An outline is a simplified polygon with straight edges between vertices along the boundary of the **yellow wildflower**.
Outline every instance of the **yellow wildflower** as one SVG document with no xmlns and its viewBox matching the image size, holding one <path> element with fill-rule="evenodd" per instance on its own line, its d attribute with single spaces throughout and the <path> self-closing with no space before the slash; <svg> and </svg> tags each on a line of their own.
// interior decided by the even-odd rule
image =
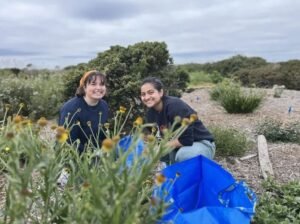
<svg viewBox="0 0 300 224">
<path fill-rule="evenodd" d="M 50 129 L 53 130 L 57 129 L 58 126 L 54 124 L 55 125 L 51 125 Z"/>
<path fill-rule="evenodd" d="M 23 119 L 24 118 L 20 115 L 16 115 L 13 119 L 13 122 L 16 124 L 20 123 Z"/>
<path fill-rule="evenodd" d="M 193 122 L 197 120 L 198 118 L 197 114 L 191 114 L 190 117 L 190 122 Z"/>
<path fill-rule="evenodd" d="M 134 122 L 134 126 L 139 126 L 143 124 L 143 118 L 141 117 L 137 117 L 137 118 Z"/>
<path fill-rule="evenodd" d="M 9 147 L 5 147 L 4 151 L 5 149 L 5 152 L 9 152 L 10 150 L 10 148 Z"/>
<path fill-rule="evenodd" d="M 126 112 L 126 108 L 122 106 L 120 106 L 119 111 L 121 114 L 125 113 Z"/>
<path fill-rule="evenodd" d="M 181 124 L 183 126 L 187 126 L 191 123 L 189 119 L 187 118 L 183 118 Z"/>
<path fill-rule="evenodd" d="M 62 126 L 58 126 L 56 129 L 57 133 L 63 134 L 62 133 L 66 132 L 66 129 Z"/>
<path fill-rule="evenodd" d="M 154 142 L 156 138 L 155 137 L 154 135 L 148 135 L 147 137 L 147 141 L 150 143 Z"/>
<path fill-rule="evenodd" d="M 155 177 L 155 181 L 156 185 L 160 186 L 162 184 L 166 181 L 166 177 L 161 173 L 157 173 Z"/>
<path fill-rule="evenodd" d="M 103 151 L 108 153 L 111 152 L 112 148 L 113 150 L 114 144 L 114 143 L 112 139 L 108 138 L 106 138 L 102 143 L 102 147 Z"/>
<path fill-rule="evenodd" d="M 41 117 L 37 122 L 38 125 L 42 127 L 46 126 L 48 122 L 46 118 L 45 117 Z"/>
<path fill-rule="evenodd" d="M 56 134 L 56 138 L 59 143 L 63 143 L 67 141 L 68 137 L 68 132 L 64 132 L 62 133 L 58 133 Z"/>
</svg>

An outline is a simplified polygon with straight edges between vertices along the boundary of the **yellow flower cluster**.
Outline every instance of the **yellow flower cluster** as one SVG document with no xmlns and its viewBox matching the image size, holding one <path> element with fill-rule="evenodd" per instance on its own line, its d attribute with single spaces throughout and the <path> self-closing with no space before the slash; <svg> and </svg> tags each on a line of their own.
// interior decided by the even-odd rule
<svg viewBox="0 0 300 224">
<path fill-rule="evenodd" d="M 141 117 L 136 117 L 138 118 L 134 121 L 133 125 L 136 127 L 137 126 L 141 126 L 143 123 L 143 118 Z"/>
<path fill-rule="evenodd" d="M 190 118 L 184 118 L 182 119 L 181 124 L 183 126 L 187 126 L 196 121 L 197 119 L 198 121 L 198 117 L 197 114 L 192 114 L 191 113 Z"/>
<path fill-rule="evenodd" d="M 58 126 L 56 129 L 56 138 L 59 143 L 65 143 L 68 138 L 69 134 L 69 131 L 62 126 Z"/>
<path fill-rule="evenodd" d="M 125 107 L 121 106 L 120 105 L 119 111 L 122 115 L 123 114 L 125 113 L 127 109 Z"/>
<path fill-rule="evenodd" d="M 114 145 L 115 145 L 113 140 L 111 138 L 108 138 L 104 139 L 102 143 L 102 147 L 103 151 L 107 153 L 111 152 L 114 147 Z"/>
<path fill-rule="evenodd" d="M 110 153 L 114 148 L 119 141 L 120 140 L 120 136 L 119 135 L 115 135 L 117 136 L 113 136 L 112 138 L 107 138 L 103 140 L 102 145 L 102 150 L 107 153 Z"/>
<path fill-rule="evenodd" d="M 42 127 L 45 127 L 48 123 L 48 122 L 45 117 L 41 117 L 37 122 L 38 125 Z"/>
<path fill-rule="evenodd" d="M 155 177 L 155 181 L 156 185 L 160 186 L 162 184 L 166 181 L 166 177 L 161 173 L 157 173 Z"/>
<path fill-rule="evenodd" d="M 13 122 L 16 124 L 18 124 L 22 122 L 23 121 L 23 117 L 21 115 L 17 115 L 13 118 Z"/>
</svg>

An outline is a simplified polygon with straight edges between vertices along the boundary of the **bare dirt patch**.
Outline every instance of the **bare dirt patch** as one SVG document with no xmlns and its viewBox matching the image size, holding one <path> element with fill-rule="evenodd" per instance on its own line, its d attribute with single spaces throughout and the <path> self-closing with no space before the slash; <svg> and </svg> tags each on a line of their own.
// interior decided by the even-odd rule
<svg viewBox="0 0 300 224">
<path fill-rule="evenodd" d="M 197 112 L 199 117 L 206 126 L 215 125 L 237 129 L 246 134 L 248 138 L 256 143 L 250 151 L 246 152 L 244 156 L 253 154 L 257 154 L 257 138 L 256 129 L 258 124 L 267 117 L 286 122 L 300 121 L 300 91 L 289 90 L 285 90 L 280 98 L 273 98 L 273 89 L 266 89 L 266 97 L 260 108 L 253 113 L 247 114 L 229 114 L 216 102 L 210 99 L 209 93 L 210 89 L 206 88 L 199 88 L 192 92 L 183 94 L 182 99 L 194 108 Z M 300 181 L 300 145 L 289 143 L 272 143 L 268 142 L 268 146 L 269 154 L 275 175 L 275 179 L 280 183 L 285 183 L 292 180 Z M 258 160 L 258 155 L 242 161 L 239 157 L 225 158 L 215 158 L 224 168 L 228 170 L 239 180 L 245 180 L 257 193 L 261 193 L 262 189 L 261 184 L 263 180 Z M 292 112 L 288 112 L 290 106 L 292 107 Z"/>
</svg>

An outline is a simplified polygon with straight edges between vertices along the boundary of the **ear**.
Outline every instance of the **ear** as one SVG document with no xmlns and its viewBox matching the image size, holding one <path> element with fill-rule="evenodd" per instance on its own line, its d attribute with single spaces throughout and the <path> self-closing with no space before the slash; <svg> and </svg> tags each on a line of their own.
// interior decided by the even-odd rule
<svg viewBox="0 0 300 224">
<path fill-rule="evenodd" d="M 164 94 L 164 90 L 162 89 L 163 90 L 159 91 L 159 94 L 161 98 L 162 98 Z"/>
</svg>

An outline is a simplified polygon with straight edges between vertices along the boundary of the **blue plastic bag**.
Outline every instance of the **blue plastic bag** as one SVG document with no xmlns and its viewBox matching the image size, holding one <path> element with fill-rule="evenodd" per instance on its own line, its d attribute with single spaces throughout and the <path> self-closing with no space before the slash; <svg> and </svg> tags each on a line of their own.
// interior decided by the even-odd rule
<svg viewBox="0 0 300 224">
<path fill-rule="evenodd" d="M 169 205 L 164 215 L 159 223 L 166 223 L 171 222 L 177 224 L 195 224 L 199 223 L 210 224 L 233 224 L 250 223 L 251 219 L 255 212 L 256 197 L 254 192 L 249 189 L 244 182 L 237 183 L 233 176 L 219 165 L 203 156 L 200 156 L 172 165 L 164 169 L 162 173 L 167 178 L 166 182 L 154 189 L 153 196 L 165 201 Z"/>
<path fill-rule="evenodd" d="M 139 139 L 136 144 L 134 149 L 132 149 L 127 156 L 126 161 L 126 165 L 127 167 L 131 167 L 136 159 L 142 154 L 144 147 L 144 142 L 140 139 Z M 118 149 L 118 154 L 122 154 L 127 152 L 132 146 L 132 137 L 129 135 L 126 136 L 120 139 L 117 149 Z"/>
</svg>

